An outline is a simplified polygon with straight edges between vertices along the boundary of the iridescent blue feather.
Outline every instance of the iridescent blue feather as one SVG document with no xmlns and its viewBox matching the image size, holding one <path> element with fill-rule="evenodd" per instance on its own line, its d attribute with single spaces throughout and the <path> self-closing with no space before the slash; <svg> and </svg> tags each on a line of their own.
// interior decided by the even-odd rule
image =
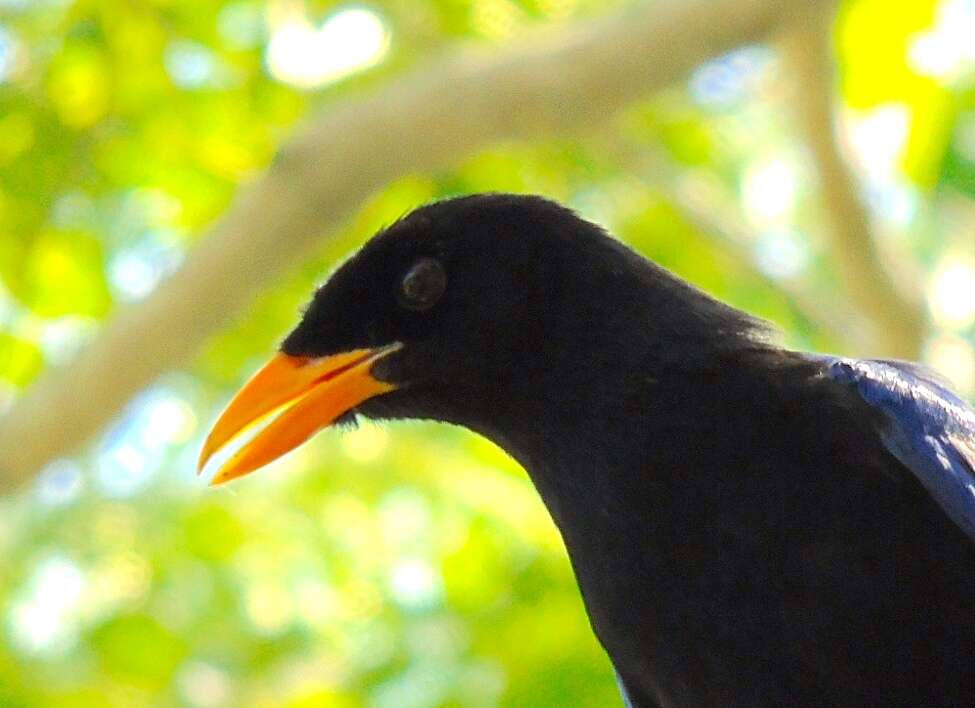
<svg viewBox="0 0 975 708">
<path fill-rule="evenodd" d="M 897 361 L 859 360 L 830 357 L 815 357 L 825 363 L 825 375 L 839 383 L 851 387 L 869 404 L 883 413 L 888 423 L 880 432 L 884 447 L 914 474 L 953 521 L 975 541 L 975 410 L 946 386 L 935 374 L 915 364 Z"/>
</svg>

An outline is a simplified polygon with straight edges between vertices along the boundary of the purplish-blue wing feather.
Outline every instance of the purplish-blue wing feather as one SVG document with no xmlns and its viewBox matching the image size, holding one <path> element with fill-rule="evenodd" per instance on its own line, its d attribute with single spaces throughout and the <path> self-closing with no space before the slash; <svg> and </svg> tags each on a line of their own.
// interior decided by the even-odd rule
<svg viewBox="0 0 975 708">
<path fill-rule="evenodd" d="M 934 374 L 917 365 L 899 361 L 861 360 L 822 357 L 826 376 L 853 389 L 869 404 L 883 413 L 888 423 L 880 431 L 884 447 L 914 474 L 951 519 L 975 541 L 975 410 L 953 392 Z"/>
</svg>

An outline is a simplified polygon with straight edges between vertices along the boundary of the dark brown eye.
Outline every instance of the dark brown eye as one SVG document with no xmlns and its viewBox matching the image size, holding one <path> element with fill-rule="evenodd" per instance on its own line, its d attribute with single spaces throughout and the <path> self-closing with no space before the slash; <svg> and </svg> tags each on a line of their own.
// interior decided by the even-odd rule
<svg viewBox="0 0 975 708">
<path fill-rule="evenodd" d="M 433 306 L 440 298 L 446 288 L 446 274 L 441 263 L 435 259 L 427 257 L 418 260 L 406 273 L 402 279 L 398 296 L 400 305 L 409 310 L 418 311 L 426 310 Z"/>
</svg>

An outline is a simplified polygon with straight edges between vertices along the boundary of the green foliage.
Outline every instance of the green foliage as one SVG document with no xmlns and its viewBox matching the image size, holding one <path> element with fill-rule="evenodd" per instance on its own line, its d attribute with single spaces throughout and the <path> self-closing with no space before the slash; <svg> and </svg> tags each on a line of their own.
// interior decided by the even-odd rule
<svg viewBox="0 0 975 708">
<path fill-rule="evenodd" d="M 782 96 L 789 69 L 771 47 L 751 47 L 698 69 L 688 82 L 639 103 L 583 138 L 496 145 L 441 173 L 406 176 L 374 196 L 302 266 L 214 339 L 186 372 L 168 377 L 141 396 L 78 459 L 54 462 L 22 495 L 0 499 L 0 705 L 7 706 L 513 706 L 607 706 L 618 702 L 612 669 L 591 634 L 558 534 L 522 471 L 496 447 L 464 431 L 423 423 L 331 431 L 272 468 L 225 489 L 210 490 L 192 474 L 204 430 L 234 389 L 270 354 L 317 282 L 376 230 L 421 203 L 451 194 L 488 190 L 538 192 L 562 200 L 711 293 L 775 322 L 794 346 L 850 351 L 855 330 L 819 320 L 807 302 L 829 311 L 844 300 L 823 238 L 815 181 Z M 276 69 L 269 46 L 298 9 L 314 28 L 350 7 L 330 1 L 121 0 L 0 1 L 0 406 L 96 333 L 101 322 L 166 276 L 228 206 L 235 191 L 258 174 L 299 121 L 432 59 L 441 46 L 460 39 L 495 49 L 535 28 L 606 12 L 596 0 L 399 0 L 355 5 L 375 12 L 389 36 L 388 52 L 373 67 L 310 87 Z M 933 307 L 929 359 L 971 393 L 975 375 L 971 344 L 975 293 L 942 274 L 975 265 L 975 80 L 970 53 L 941 76 L 919 69 L 918 37 L 933 33 L 936 48 L 952 40 L 940 19 L 952 2 L 848 1 L 836 22 L 843 116 L 884 245 L 923 275 Z M 695 195 L 720 228 L 745 231 L 732 239 L 687 214 L 687 194 Z"/>
<path fill-rule="evenodd" d="M 35 343 L 19 338 L 7 333 L 0 333 L 0 377 L 15 385 L 21 385 L 33 379 L 43 366 L 43 356 Z"/>
</svg>

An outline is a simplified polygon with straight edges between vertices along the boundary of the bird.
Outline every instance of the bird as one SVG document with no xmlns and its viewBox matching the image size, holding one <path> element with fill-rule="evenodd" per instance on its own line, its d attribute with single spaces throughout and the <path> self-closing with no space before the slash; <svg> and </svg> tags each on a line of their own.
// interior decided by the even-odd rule
<svg viewBox="0 0 975 708">
<path fill-rule="evenodd" d="M 624 702 L 629 708 L 807 706 L 975 706 L 975 411 L 937 375 L 915 363 L 797 352 L 779 345 L 772 325 L 720 301 L 644 257 L 570 209 L 541 196 L 485 192 L 421 205 L 379 232 L 328 277 L 276 354 L 233 398 L 204 443 L 199 466 L 254 426 L 264 426 L 224 462 L 211 481 L 216 485 L 248 474 L 299 445 L 321 429 L 357 416 L 378 420 L 427 419 L 462 426 L 498 444 L 526 470 L 562 537 L 593 630 L 613 664 Z"/>
</svg>

